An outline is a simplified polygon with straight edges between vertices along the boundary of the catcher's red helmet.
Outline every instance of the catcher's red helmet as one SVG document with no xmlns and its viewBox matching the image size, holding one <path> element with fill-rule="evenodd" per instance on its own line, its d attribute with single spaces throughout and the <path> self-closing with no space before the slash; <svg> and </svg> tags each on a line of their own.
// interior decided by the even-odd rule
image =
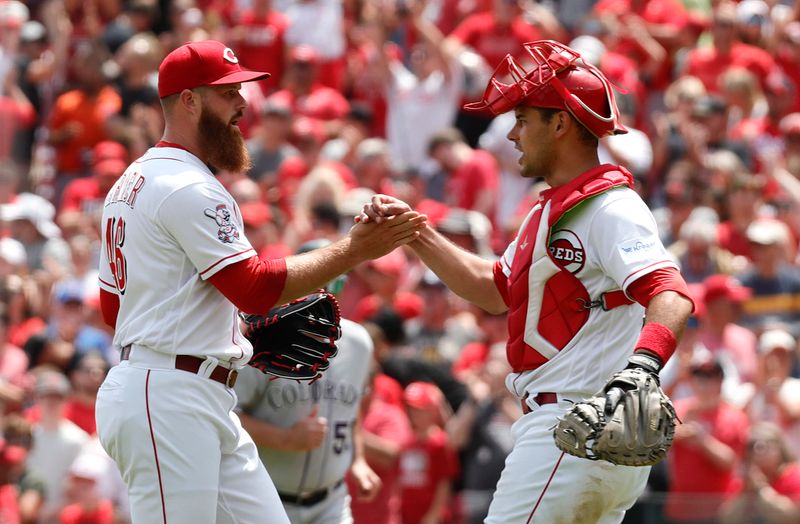
<svg viewBox="0 0 800 524">
<path fill-rule="evenodd" d="M 481 101 L 465 105 L 466 110 L 479 111 L 488 110 L 495 114 L 506 113 L 522 103 L 527 106 L 567 110 L 583 125 L 597 137 L 626 133 L 627 129 L 621 124 L 612 86 L 602 72 L 592 65 L 582 61 L 579 53 L 565 45 L 551 40 L 541 40 L 522 44 L 528 55 L 523 65 L 510 55 L 506 56 L 496 69 L 488 84 Z M 530 58 L 533 62 L 528 64 Z"/>
</svg>

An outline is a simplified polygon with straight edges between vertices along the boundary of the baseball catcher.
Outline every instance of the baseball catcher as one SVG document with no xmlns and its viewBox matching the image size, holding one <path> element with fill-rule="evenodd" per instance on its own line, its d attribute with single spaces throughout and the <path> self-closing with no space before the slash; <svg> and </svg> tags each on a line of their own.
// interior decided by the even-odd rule
<svg viewBox="0 0 800 524">
<path fill-rule="evenodd" d="M 312 382 L 318 379 L 330 364 L 329 360 L 337 354 L 336 342 L 341 336 L 339 306 L 334 296 L 323 289 L 285 305 L 274 307 L 265 315 L 239 314 L 245 325 L 244 334 L 253 345 L 253 356 L 248 364 L 263 372 L 278 377 Z"/>
<path fill-rule="evenodd" d="M 664 459 L 672 443 L 675 430 L 676 414 L 671 401 L 660 388 L 658 373 L 661 365 L 657 359 L 645 353 L 637 352 L 629 358 L 627 367 L 613 375 L 603 389 L 590 398 L 575 404 L 559 421 L 554 433 L 556 445 L 563 451 L 579 457 L 594 460 L 605 460 L 614 464 L 632 466 L 652 466 Z"/>
</svg>

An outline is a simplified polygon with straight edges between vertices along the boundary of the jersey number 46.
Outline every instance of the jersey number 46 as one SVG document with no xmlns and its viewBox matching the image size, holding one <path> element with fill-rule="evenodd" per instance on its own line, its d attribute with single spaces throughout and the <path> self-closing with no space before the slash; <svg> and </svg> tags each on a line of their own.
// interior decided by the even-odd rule
<svg viewBox="0 0 800 524">
<path fill-rule="evenodd" d="M 121 217 L 117 218 L 111 217 L 107 221 L 105 231 L 105 244 L 107 257 L 109 262 L 110 270 L 114 278 L 116 287 L 120 294 L 125 294 L 127 279 L 127 265 L 125 257 L 122 251 L 125 238 L 125 220 Z"/>
</svg>

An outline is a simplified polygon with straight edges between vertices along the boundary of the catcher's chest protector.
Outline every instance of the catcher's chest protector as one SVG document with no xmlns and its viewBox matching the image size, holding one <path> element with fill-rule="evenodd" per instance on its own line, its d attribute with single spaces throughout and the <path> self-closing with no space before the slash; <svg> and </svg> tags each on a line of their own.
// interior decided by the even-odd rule
<svg viewBox="0 0 800 524">
<path fill-rule="evenodd" d="M 632 186 L 632 175 L 620 166 L 603 165 L 584 174 L 567 184 L 544 193 L 543 198 L 519 237 L 508 282 L 509 310 L 508 318 L 509 336 L 507 356 L 514 372 L 535 369 L 547 361 L 556 352 L 564 348 L 589 318 L 591 298 L 580 279 L 553 259 L 552 254 L 539 243 L 549 246 L 551 229 L 565 213 L 582 203 L 615 187 Z M 546 214 L 547 224 L 541 224 L 542 214 Z M 535 333 L 531 336 L 531 322 L 535 322 Z M 532 338 L 537 340 L 535 348 L 531 344 Z"/>
</svg>

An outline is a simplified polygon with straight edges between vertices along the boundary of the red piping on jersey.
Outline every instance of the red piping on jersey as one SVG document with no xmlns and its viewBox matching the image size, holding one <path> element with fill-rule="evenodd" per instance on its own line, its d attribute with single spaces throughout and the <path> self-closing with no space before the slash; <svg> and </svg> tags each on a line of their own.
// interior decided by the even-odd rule
<svg viewBox="0 0 800 524">
<path fill-rule="evenodd" d="M 227 256 L 219 260 L 199 273 L 201 277 L 206 273 L 224 261 L 230 258 L 238 256 L 251 251 L 256 254 L 252 247 L 247 249 Z"/>
<path fill-rule="evenodd" d="M 566 453 L 562 452 L 555 466 L 552 471 L 550 476 L 537 501 L 526 522 L 528 524 L 532 521 L 533 517 L 553 479 L 558 468 L 565 454 Z"/>
<path fill-rule="evenodd" d="M 98 278 L 99 282 L 106 285 L 107 286 L 112 288 L 116 288 L 116 286 L 114 283 L 110 283 L 106 281 L 101 278 Z"/>
<path fill-rule="evenodd" d="M 164 524 L 167 524 L 165 500 L 159 460 L 158 458 L 157 449 L 150 412 L 149 399 L 149 382 L 151 370 L 148 370 L 146 375 L 145 394 L 145 399 L 148 422 L 153 449 L 161 500 L 163 520 Z"/>
<path fill-rule="evenodd" d="M 160 140 L 159 142 L 154 145 L 154 147 L 160 148 L 165 147 L 181 149 L 191 153 L 187 148 L 181 145 L 176 143 L 163 140 Z"/>
</svg>

